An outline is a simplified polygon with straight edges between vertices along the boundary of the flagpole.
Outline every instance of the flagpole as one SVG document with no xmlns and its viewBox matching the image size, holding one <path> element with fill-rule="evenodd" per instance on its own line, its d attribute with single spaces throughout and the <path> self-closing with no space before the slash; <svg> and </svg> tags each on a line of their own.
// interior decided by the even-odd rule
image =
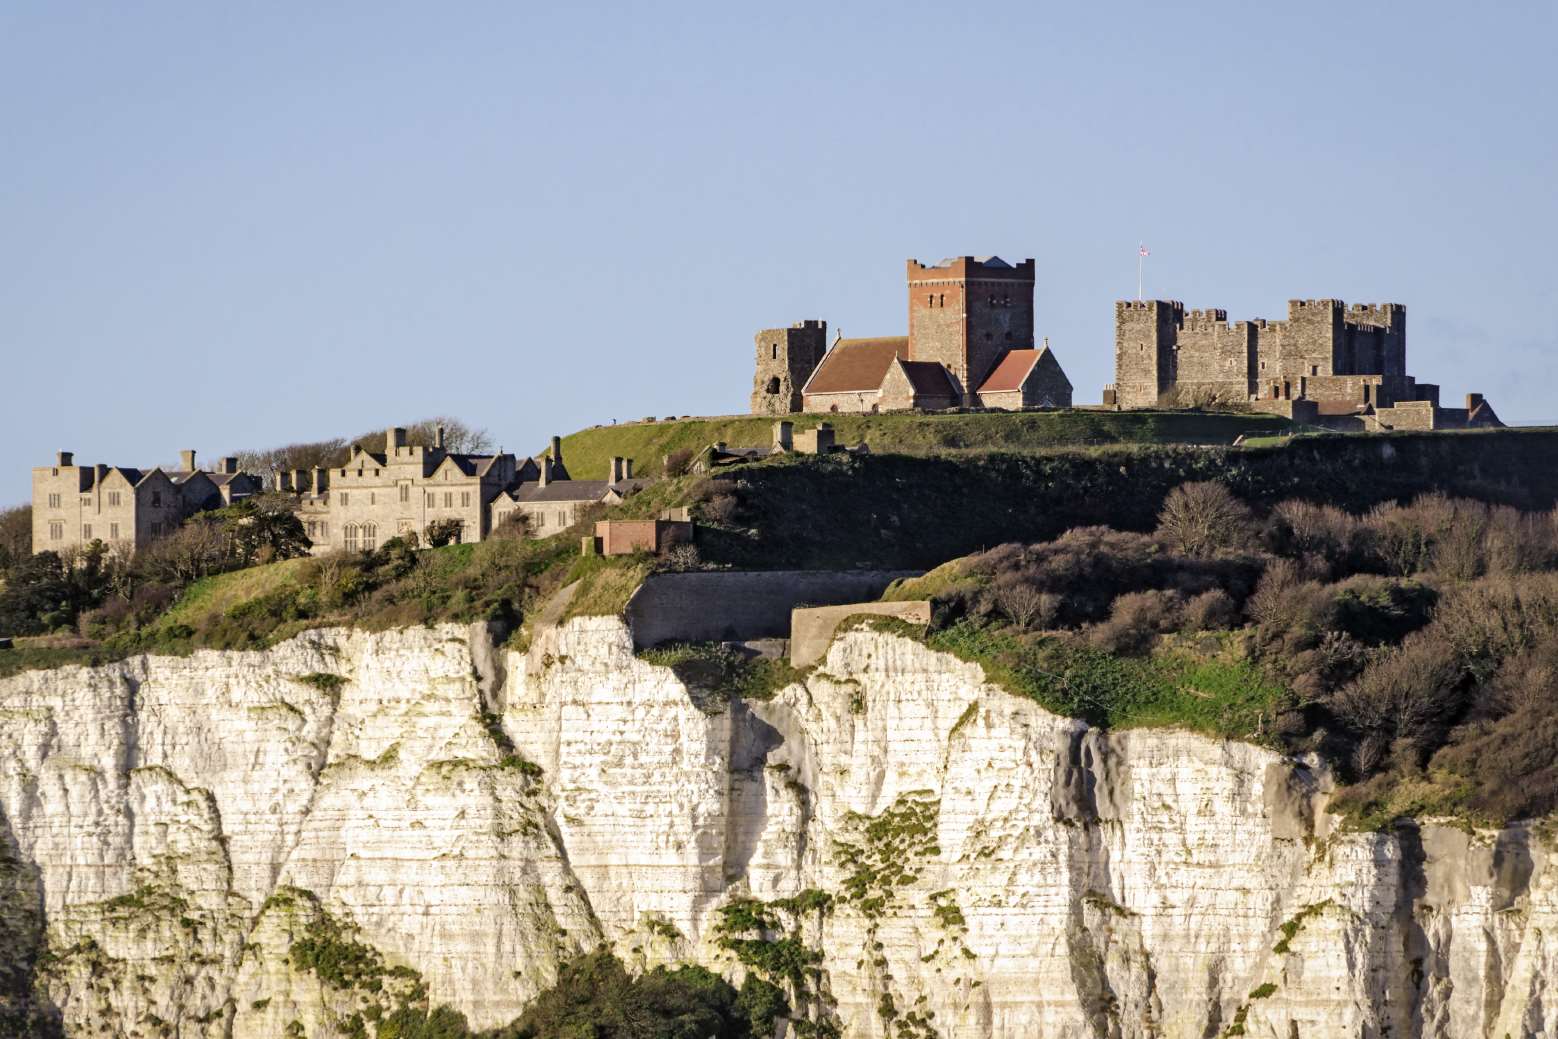
<svg viewBox="0 0 1558 1039">
<path fill-rule="evenodd" d="M 1137 301 L 1141 302 L 1143 297 L 1142 288 L 1142 262 L 1143 258 L 1140 249 L 1138 251 L 1138 288 Z"/>
</svg>

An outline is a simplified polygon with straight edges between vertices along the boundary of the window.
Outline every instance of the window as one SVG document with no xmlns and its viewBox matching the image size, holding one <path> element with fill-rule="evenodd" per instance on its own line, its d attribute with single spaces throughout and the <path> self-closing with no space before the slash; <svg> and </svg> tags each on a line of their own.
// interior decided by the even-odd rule
<svg viewBox="0 0 1558 1039">
<path fill-rule="evenodd" d="M 163 524 L 159 521 L 155 521 L 150 524 L 150 532 L 152 536 L 161 536 L 163 532 Z"/>
<path fill-rule="evenodd" d="M 372 551 L 376 546 L 376 524 L 370 523 L 362 525 L 362 547 L 364 551 Z"/>
<path fill-rule="evenodd" d="M 436 494 L 433 492 L 426 492 L 426 507 L 434 507 L 436 504 Z"/>
<path fill-rule="evenodd" d="M 399 501 L 402 503 L 409 503 L 410 497 L 410 485 L 404 483 L 399 486 Z"/>
<path fill-rule="evenodd" d="M 48 494 L 48 508 L 57 508 L 61 507 L 61 495 L 57 493 Z"/>
<path fill-rule="evenodd" d="M 343 491 L 340 494 L 340 503 L 343 507 L 347 505 L 349 500 L 348 493 L 349 492 Z"/>
<path fill-rule="evenodd" d="M 64 523 L 59 521 L 54 521 L 49 523 L 49 535 L 51 540 L 58 541 L 63 539 L 64 533 Z"/>
<path fill-rule="evenodd" d="M 153 491 L 151 497 L 151 505 L 154 507 L 161 507 L 162 503 L 162 496 L 160 491 Z"/>
<path fill-rule="evenodd" d="M 560 526 L 567 526 L 567 510 L 558 510 L 557 515 L 557 521 Z"/>
<path fill-rule="evenodd" d="M 306 531 L 307 535 L 311 541 L 315 539 L 317 534 L 317 521 L 311 520 L 306 523 Z"/>
<path fill-rule="evenodd" d="M 344 529 L 344 549 L 349 552 L 358 550 L 358 527 L 354 524 L 347 524 Z"/>
<path fill-rule="evenodd" d="M 934 306 L 935 300 L 935 295 L 932 293 L 927 293 L 927 307 Z"/>
<path fill-rule="evenodd" d="M 86 524 L 82 526 L 82 540 L 89 542 L 92 540 L 92 529 L 90 524 Z"/>
<path fill-rule="evenodd" d="M 945 303 L 944 300 L 945 299 L 944 294 L 938 294 L 938 307 L 944 308 Z"/>
<path fill-rule="evenodd" d="M 110 540 L 119 540 L 120 536 L 119 523 L 110 523 Z"/>
<path fill-rule="evenodd" d="M 81 504 L 86 507 L 90 507 L 92 503 L 92 500 L 90 496 L 83 496 L 81 499 Z"/>
<path fill-rule="evenodd" d="M 462 507 L 470 507 L 470 492 L 462 492 L 461 497 L 461 503 Z"/>
<path fill-rule="evenodd" d="M 444 494 L 444 502 L 443 500 L 444 507 L 448 508 L 453 506 L 453 493 L 445 491 Z"/>
<path fill-rule="evenodd" d="M 1318 365 L 1310 365 L 1311 370 L 1310 374 L 1313 376 L 1318 376 Z"/>
<path fill-rule="evenodd" d="M 547 525 L 545 512 L 543 511 L 536 514 L 537 526 L 538 529 L 544 529 Z"/>
<path fill-rule="evenodd" d="M 777 377 L 771 377 L 768 381 L 765 387 L 766 394 L 774 395 L 780 393 L 780 379 Z"/>
<path fill-rule="evenodd" d="M 778 354 L 778 344 L 773 344 L 771 348 L 772 350 L 772 359 L 777 360 Z"/>
<path fill-rule="evenodd" d="M 376 492 L 370 492 L 370 498 L 369 502 L 370 506 L 375 505 L 376 503 Z"/>
<path fill-rule="evenodd" d="M 121 492 L 115 491 L 111 491 L 107 493 L 107 505 L 110 507 L 119 507 L 121 504 Z"/>
<path fill-rule="evenodd" d="M 328 539 L 328 521 L 320 521 L 319 525 L 320 535 L 321 539 Z"/>
</svg>

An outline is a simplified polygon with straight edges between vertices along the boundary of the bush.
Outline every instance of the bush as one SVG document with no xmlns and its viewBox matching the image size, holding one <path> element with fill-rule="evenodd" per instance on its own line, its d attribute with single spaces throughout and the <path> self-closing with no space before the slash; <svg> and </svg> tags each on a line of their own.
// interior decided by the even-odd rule
<svg viewBox="0 0 1558 1039">
<path fill-rule="evenodd" d="M 1210 631 L 1231 628 L 1237 623 L 1240 617 L 1239 607 L 1227 593 L 1220 589 L 1211 589 L 1192 598 L 1186 603 L 1182 614 L 1184 631 Z"/>
<path fill-rule="evenodd" d="M 502 521 L 493 529 L 488 538 L 494 540 L 503 540 L 522 541 L 532 537 L 532 523 L 528 513 L 519 509 L 515 509 L 506 515 Z"/>
<path fill-rule="evenodd" d="M 1120 655 L 1140 655 L 1149 651 L 1160 635 L 1177 629 L 1181 610 L 1180 598 L 1176 593 L 1168 591 L 1145 591 L 1125 594 L 1115 600 L 1108 620 L 1089 629 L 1088 640 L 1094 646 Z"/>
<path fill-rule="evenodd" d="M 461 520 L 453 518 L 446 518 L 430 522 L 425 529 L 425 542 L 430 547 L 443 547 L 460 541 L 464 525 Z"/>
<path fill-rule="evenodd" d="M 693 451 L 689 449 L 681 449 L 670 452 L 665 456 L 663 465 L 664 473 L 667 478 L 677 478 L 687 474 L 695 456 Z"/>
<path fill-rule="evenodd" d="M 1241 551 L 1249 548 L 1254 528 L 1250 510 L 1221 483 L 1202 481 L 1182 484 L 1168 494 L 1159 516 L 1158 533 L 1171 548 L 1184 555 L 1203 558 L 1230 551 Z"/>
</svg>

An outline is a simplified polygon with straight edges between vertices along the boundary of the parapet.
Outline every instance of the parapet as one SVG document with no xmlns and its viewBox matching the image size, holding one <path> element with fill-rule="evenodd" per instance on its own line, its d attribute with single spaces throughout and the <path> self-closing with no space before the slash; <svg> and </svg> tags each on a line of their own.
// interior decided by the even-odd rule
<svg viewBox="0 0 1558 1039">
<path fill-rule="evenodd" d="M 1028 258 L 1018 264 L 1013 265 L 997 256 L 980 257 L 965 256 L 943 259 L 939 263 L 924 264 L 912 258 L 907 261 L 908 281 L 961 279 L 968 278 L 995 279 L 1032 282 L 1035 278 L 1036 264 L 1034 258 Z"/>
<path fill-rule="evenodd" d="M 1161 308 L 1166 308 L 1182 319 L 1184 312 L 1184 305 L 1181 301 L 1163 300 L 1116 300 L 1116 312 L 1131 310 L 1151 311 Z"/>
<path fill-rule="evenodd" d="M 1289 299 L 1288 308 L 1290 316 L 1300 311 L 1311 310 L 1318 310 L 1341 311 L 1345 309 L 1344 300 L 1324 298 L 1320 299 Z"/>
<path fill-rule="evenodd" d="M 1207 308 L 1192 310 L 1184 313 L 1183 323 L 1187 326 L 1194 327 L 1202 327 L 1214 325 L 1227 325 L 1227 311 L 1222 309 Z"/>
</svg>

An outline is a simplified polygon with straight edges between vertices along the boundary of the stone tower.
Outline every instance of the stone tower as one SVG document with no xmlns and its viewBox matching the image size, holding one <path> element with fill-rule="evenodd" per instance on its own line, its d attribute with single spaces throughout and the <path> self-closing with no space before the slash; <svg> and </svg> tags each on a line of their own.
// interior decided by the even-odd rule
<svg viewBox="0 0 1558 1039">
<path fill-rule="evenodd" d="M 1184 305 L 1176 300 L 1116 301 L 1116 374 L 1115 391 L 1118 405 L 1125 408 L 1157 408 L 1163 394 L 1173 388 L 1176 376 L 1176 347 L 1179 330 L 1184 323 Z"/>
<path fill-rule="evenodd" d="M 802 388 L 822 359 L 827 349 L 827 324 L 820 320 L 805 320 L 786 328 L 766 329 L 756 334 L 756 367 L 750 409 L 753 414 L 777 415 L 801 412 L 802 406 Z"/>
<path fill-rule="evenodd" d="M 944 364 L 966 406 L 974 404 L 973 393 L 1008 350 L 1034 348 L 1034 309 L 1035 261 L 1030 258 L 1015 267 L 996 256 L 978 258 L 966 256 L 927 266 L 910 259 L 907 264 L 909 307 L 909 359 Z"/>
</svg>

